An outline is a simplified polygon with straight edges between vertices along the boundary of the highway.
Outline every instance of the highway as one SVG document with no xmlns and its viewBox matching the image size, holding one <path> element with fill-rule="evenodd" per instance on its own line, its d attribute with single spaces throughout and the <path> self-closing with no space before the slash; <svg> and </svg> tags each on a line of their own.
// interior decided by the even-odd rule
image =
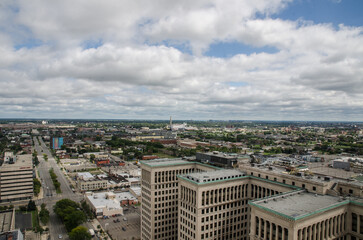
<svg viewBox="0 0 363 240">
<path fill-rule="evenodd" d="M 38 154 L 38 158 L 40 162 L 37 168 L 41 180 L 42 186 L 44 193 L 43 199 L 36 201 L 37 205 L 41 205 L 43 203 L 47 204 L 47 208 L 50 212 L 50 218 L 49 227 L 51 239 L 58 239 L 58 235 L 62 235 L 64 239 L 68 239 L 67 232 L 64 226 L 60 220 L 53 211 L 53 207 L 57 201 L 66 198 L 70 199 L 76 202 L 80 202 L 83 198 L 82 194 L 74 193 L 69 185 L 69 183 L 61 171 L 59 167 L 48 148 L 43 141 L 41 137 L 35 138 L 34 136 L 34 147 Z M 57 194 L 49 173 L 49 169 L 54 168 L 54 173 L 58 176 L 57 180 L 61 183 L 61 189 L 62 193 Z M 47 154 L 48 158 L 48 161 L 44 161 L 43 154 Z M 39 145 L 38 138 L 40 143 Z"/>
</svg>

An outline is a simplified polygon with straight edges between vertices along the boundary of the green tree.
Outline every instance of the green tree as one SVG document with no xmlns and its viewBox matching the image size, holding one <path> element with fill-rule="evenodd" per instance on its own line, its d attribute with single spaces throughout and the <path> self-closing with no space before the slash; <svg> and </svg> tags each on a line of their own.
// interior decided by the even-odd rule
<svg viewBox="0 0 363 240">
<path fill-rule="evenodd" d="M 85 222 L 86 218 L 85 214 L 80 210 L 80 208 L 79 204 L 69 199 L 63 199 L 59 201 L 54 205 L 54 211 L 61 219 L 65 225 L 66 228 L 69 233 L 73 228 L 74 228 L 81 224 L 81 223 Z"/>
<path fill-rule="evenodd" d="M 40 181 L 36 178 L 34 178 L 33 181 L 34 195 L 37 196 L 38 196 L 38 195 L 40 191 L 41 185 Z"/>
<path fill-rule="evenodd" d="M 86 215 L 81 211 L 77 210 L 72 212 L 68 214 L 67 215 L 64 220 L 65 226 L 68 232 L 75 228 L 79 225 L 86 221 Z"/>
<path fill-rule="evenodd" d="M 41 222 L 45 225 L 49 222 L 49 211 L 46 209 L 46 205 L 43 203 L 41 206 L 41 211 L 39 213 L 39 217 Z"/>
<path fill-rule="evenodd" d="M 36 205 L 34 201 L 30 200 L 29 200 L 27 208 L 28 211 L 32 211 L 36 210 Z"/>
<path fill-rule="evenodd" d="M 91 235 L 90 234 L 88 231 L 88 229 L 82 226 L 79 226 L 75 228 L 69 233 L 69 236 L 70 240 L 87 240 L 91 239 Z"/>
</svg>

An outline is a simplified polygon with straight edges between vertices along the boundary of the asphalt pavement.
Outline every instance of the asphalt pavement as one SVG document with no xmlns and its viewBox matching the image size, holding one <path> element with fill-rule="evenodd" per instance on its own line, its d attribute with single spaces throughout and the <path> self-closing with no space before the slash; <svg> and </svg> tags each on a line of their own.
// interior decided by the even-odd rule
<svg viewBox="0 0 363 240">
<path fill-rule="evenodd" d="M 63 239 L 68 239 L 67 232 L 64 226 L 60 220 L 53 211 L 53 207 L 57 201 L 62 199 L 67 198 L 79 203 L 83 198 L 82 194 L 74 193 L 72 190 L 69 183 L 61 171 L 59 167 L 48 148 L 43 141 L 41 137 L 38 137 L 40 144 L 39 144 L 37 139 L 34 136 L 34 147 L 38 154 L 38 158 L 40 162 L 37 168 L 42 185 L 44 193 L 44 198 L 36 201 L 39 206 L 43 203 L 47 204 L 47 208 L 50 212 L 50 218 L 49 227 L 51 239 L 57 239 L 61 234 Z M 49 169 L 53 168 L 58 180 L 61 185 L 61 189 L 62 193 L 57 194 L 49 173 Z M 48 161 L 44 161 L 43 154 L 47 154 L 48 158 Z"/>
</svg>

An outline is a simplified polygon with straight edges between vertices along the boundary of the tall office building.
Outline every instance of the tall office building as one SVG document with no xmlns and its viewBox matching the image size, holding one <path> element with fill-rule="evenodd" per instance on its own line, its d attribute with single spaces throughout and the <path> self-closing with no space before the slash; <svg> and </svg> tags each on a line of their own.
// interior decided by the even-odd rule
<svg viewBox="0 0 363 240">
<path fill-rule="evenodd" d="M 155 160 L 141 161 L 142 175 L 142 181 L 141 185 L 142 189 L 141 225 L 141 239 L 145 240 L 164 239 L 172 240 L 177 239 L 178 221 L 178 180 L 177 176 L 194 172 L 211 171 L 216 169 L 214 167 L 198 163 L 186 161 L 181 159 L 157 159 Z"/>
<path fill-rule="evenodd" d="M 294 190 L 295 187 L 249 176 L 242 172 L 237 170 L 218 170 L 213 172 L 190 173 L 179 177 L 179 220 L 178 239 L 192 240 L 213 239 L 234 239 L 247 240 L 249 233 L 249 213 L 248 200 L 256 198 L 262 198 Z"/>
<path fill-rule="evenodd" d="M 270 168 L 264 171 L 248 168 L 246 172 L 232 169 L 212 169 L 206 165 L 202 165 L 177 159 L 171 160 L 158 160 L 146 161 L 142 163 L 142 206 L 141 239 L 171 239 L 196 240 L 209 239 L 222 240 L 226 239 L 255 240 L 316 240 L 325 239 L 352 240 L 363 239 L 363 211 L 362 186 L 358 182 L 348 183 L 336 182 L 322 178 L 315 179 L 300 177 L 293 178 L 289 175 L 279 173 Z M 343 196 L 337 196 L 341 192 Z M 338 188 L 339 192 L 334 189 Z"/>
</svg>

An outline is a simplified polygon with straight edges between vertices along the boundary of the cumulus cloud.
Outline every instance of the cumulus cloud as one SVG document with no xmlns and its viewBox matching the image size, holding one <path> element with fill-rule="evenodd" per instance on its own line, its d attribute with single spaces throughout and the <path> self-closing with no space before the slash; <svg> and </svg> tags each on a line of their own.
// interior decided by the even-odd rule
<svg viewBox="0 0 363 240">
<path fill-rule="evenodd" d="M 243 119 L 360 120 L 362 116 L 363 98 L 362 90 L 363 82 L 363 40 L 363 27 L 335 26 L 328 24 L 318 24 L 301 20 L 293 21 L 269 17 L 288 7 L 289 0 L 256 1 L 232 1 L 227 4 L 222 0 L 206 1 L 120 1 L 112 0 L 101 2 L 95 0 L 81 1 L 33 1 L 19 0 L 15 1 L 3 1 L 0 13 L 0 115 L 6 117 L 133 118 L 164 118 L 170 115 L 184 119 Z M 204 54 L 213 43 L 224 43 L 235 42 L 258 48 L 271 47 L 277 49 L 275 53 L 258 52 L 250 54 L 238 53 L 228 58 L 211 57 Z"/>
</svg>

